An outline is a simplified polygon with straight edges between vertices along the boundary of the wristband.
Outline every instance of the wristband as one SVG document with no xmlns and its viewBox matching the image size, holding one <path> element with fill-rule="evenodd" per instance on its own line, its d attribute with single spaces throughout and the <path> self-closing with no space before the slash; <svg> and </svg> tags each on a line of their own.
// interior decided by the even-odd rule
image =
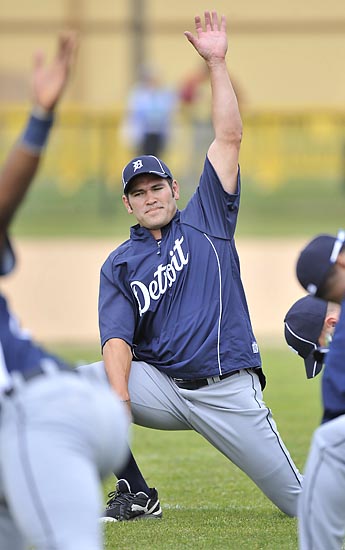
<svg viewBox="0 0 345 550">
<path fill-rule="evenodd" d="M 48 110 L 38 104 L 37 104 L 33 106 L 31 113 L 31 115 L 35 117 L 36 118 L 44 120 L 49 120 L 51 119 L 53 115 L 53 111 L 52 110 Z"/>
<path fill-rule="evenodd" d="M 38 153 L 45 147 L 54 118 L 53 113 L 48 113 L 46 112 L 44 116 L 36 116 L 39 114 L 33 110 L 29 119 L 26 127 L 20 139 L 20 144 L 32 152 Z"/>
</svg>

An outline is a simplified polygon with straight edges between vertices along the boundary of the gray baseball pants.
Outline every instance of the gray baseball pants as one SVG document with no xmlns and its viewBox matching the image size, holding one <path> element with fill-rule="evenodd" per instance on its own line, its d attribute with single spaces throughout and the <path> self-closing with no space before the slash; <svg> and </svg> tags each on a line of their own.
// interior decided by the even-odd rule
<svg viewBox="0 0 345 550">
<path fill-rule="evenodd" d="M 299 543 L 300 550 L 340 550 L 345 536 L 345 414 L 322 425 L 315 431 L 306 465 L 305 472 L 304 486 L 298 507 Z"/>
<path fill-rule="evenodd" d="M 171 378 L 154 367 L 146 363 L 133 361 L 129 379 L 129 390 L 134 423 L 145 427 L 163 430 L 194 430 L 200 434 L 251 478 L 254 482 L 277 507 L 290 516 L 297 516 L 297 502 L 302 486 L 302 477 L 280 437 L 270 410 L 264 403 L 261 388 L 257 374 L 251 369 L 244 369 L 233 376 L 196 390 L 180 389 Z M 101 378 L 106 376 L 103 362 L 81 367 L 98 373 Z"/>
<path fill-rule="evenodd" d="M 100 479 L 123 465 L 127 459 L 129 415 L 108 385 L 87 375 L 81 375 L 53 370 L 25 382 L 20 376 L 15 378 L 15 390 L 10 396 L 1 398 L 0 425 L 0 549 L 5 550 L 25 550 L 30 544 L 37 550 L 102 550 L 102 532 L 99 519 L 103 503 Z"/>
</svg>

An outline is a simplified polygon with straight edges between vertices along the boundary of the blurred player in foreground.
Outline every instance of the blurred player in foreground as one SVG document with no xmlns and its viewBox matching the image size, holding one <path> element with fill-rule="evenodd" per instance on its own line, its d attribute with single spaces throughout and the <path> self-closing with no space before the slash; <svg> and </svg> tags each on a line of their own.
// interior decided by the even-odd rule
<svg viewBox="0 0 345 550">
<path fill-rule="evenodd" d="M 281 439 L 270 410 L 263 401 L 262 389 L 265 383 L 258 346 L 253 334 L 246 300 L 240 277 L 240 267 L 234 240 L 240 196 L 240 177 L 238 163 L 242 134 L 242 124 L 236 97 L 227 71 L 226 54 L 228 45 L 225 17 L 219 20 L 216 12 L 205 12 L 204 26 L 199 16 L 195 17 L 196 34 L 185 32 L 186 37 L 206 63 L 212 90 L 212 119 L 215 137 L 209 148 L 198 188 L 184 210 L 178 211 L 179 185 L 164 162 L 153 156 L 136 157 L 123 170 L 124 204 L 129 214 L 133 214 L 139 223 L 131 228 L 131 237 L 109 256 L 101 270 L 99 309 L 100 328 L 105 368 L 111 384 L 130 407 L 135 423 L 152 428 L 170 430 L 195 430 L 251 478 L 270 500 L 284 512 L 292 516 L 297 514 L 297 501 L 301 488 L 302 478 Z M 131 493 L 124 470 L 117 489 L 107 507 L 105 518 L 109 521 L 134 518 L 138 510 L 147 516 L 152 502 L 146 496 L 147 508 L 142 494 Z M 102 365 L 98 364 L 96 368 L 104 376 Z"/>
<path fill-rule="evenodd" d="M 323 417 L 321 426 L 315 430 L 305 470 L 304 486 L 299 503 L 299 542 L 301 550 L 341 550 L 345 532 L 345 362 L 345 232 L 340 230 L 337 236 L 323 234 L 316 237 L 301 251 L 296 267 L 297 277 L 300 283 L 311 295 L 335 302 L 341 305 L 340 315 L 326 359 L 322 380 Z"/>
<path fill-rule="evenodd" d="M 95 386 L 95 381 L 72 370 L 69 366 L 34 343 L 27 332 L 21 329 L 4 296 L 0 294 L 0 549 L 5 550 L 22 550 L 33 547 L 37 550 L 100 550 L 102 546 L 102 534 L 99 522 L 102 500 L 100 477 L 121 466 L 127 458 L 128 414 L 124 406 L 106 384 Z M 65 33 L 60 36 L 57 53 L 50 66 L 46 66 L 42 55 L 37 56 L 32 76 L 34 106 L 24 132 L 11 152 L 0 175 L 0 275 L 6 275 L 14 269 L 15 259 L 7 233 L 11 221 L 35 174 L 53 122 L 53 112 L 66 84 L 76 47 L 76 39 L 74 33 Z"/>
</svg>

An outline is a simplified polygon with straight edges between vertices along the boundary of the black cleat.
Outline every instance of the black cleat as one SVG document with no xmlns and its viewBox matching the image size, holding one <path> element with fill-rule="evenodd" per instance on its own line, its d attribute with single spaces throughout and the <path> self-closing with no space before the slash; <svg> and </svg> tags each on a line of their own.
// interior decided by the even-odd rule
<svg viewBox="0 0 345 550">
<path fill-rule="evenodd" d="M 162 512 L 156 488 L 150 488 L 150 496 L 143 492 L 132 493 L 128 482 L 124 479 L 119 479 L 116 485 L 116 490 L 109 493 L 106 509 L 100 521 L 107 522 L 128 521 L 138 519 L 158 519 L 162 517 Z"/>
</svg>

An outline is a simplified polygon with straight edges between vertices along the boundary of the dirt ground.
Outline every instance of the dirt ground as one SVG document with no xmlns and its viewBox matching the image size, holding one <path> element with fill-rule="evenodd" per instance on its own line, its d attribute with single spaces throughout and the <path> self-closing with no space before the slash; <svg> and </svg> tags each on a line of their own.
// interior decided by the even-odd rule
<svg viewBox="0 0 345 550">
<path fill-rule="evenodd" d="M 108 240 L 71 240 L 15 240 L 15 246 L 18 260 L 17 269 L 13 274 L 2 281 L 2 290 L 6 292 L 14 311 L 19 315 L 21 324 L 29 329 L 36 339 L 44 343 L 67 342 L 98 343 L 97 303 L 100 266 L 118 243 Z M 294 268 L 299 252 L 305 243 L 306 239 L 283 240 L 237 239 L 237 247 L 241 261 L 242 278 L 246 291 L 248 303 L 255 334 L 259 341 L 283 344 L 283 321 L 285 313 L 293 302 L 304 294 L 295 277 Z"/>
</svg>

